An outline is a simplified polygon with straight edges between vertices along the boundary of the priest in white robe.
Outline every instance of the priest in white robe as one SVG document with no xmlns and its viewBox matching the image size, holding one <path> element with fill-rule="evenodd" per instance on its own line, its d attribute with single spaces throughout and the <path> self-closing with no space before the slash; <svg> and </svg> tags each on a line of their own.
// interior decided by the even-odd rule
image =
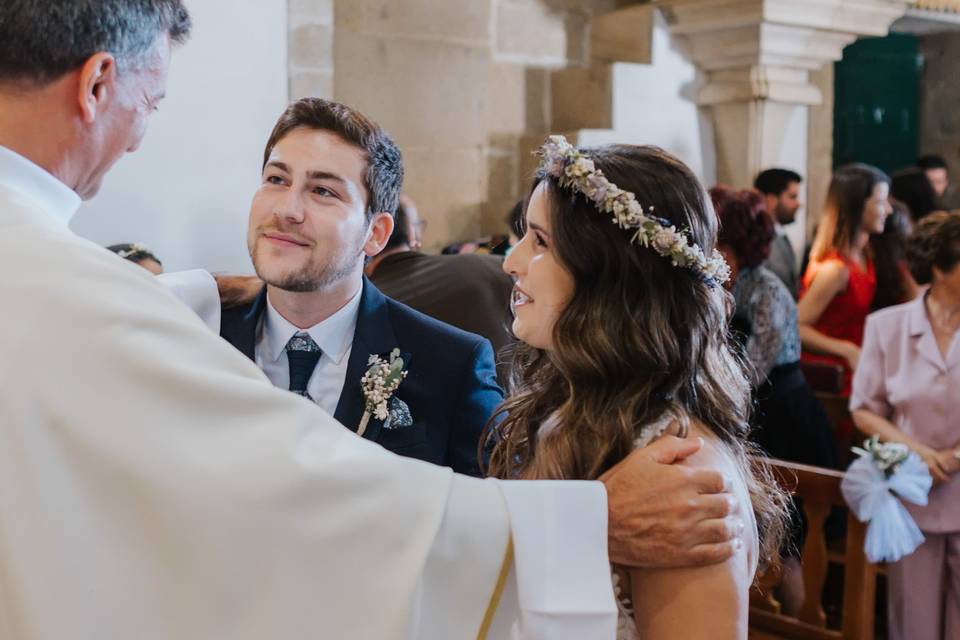
<svg viewBox="0 0 960 640">
<path fill-rule="evenodd" d="M 207 330 L 199 319 L 141 269 L 72 234 L 66 225 L 83 198 L 93 197 L 112 162 L 139 145 L 149 114 L 163 95 L 171 44 L 185 39 L 190 21 L 179 0 L 45 1 L 0 4 L 0 297 L 8 306 L 0 321 L 0 638 L 22 640 L 340 638 L 374 639 L 613 638 L 616 616 L 607 561 L 678 563 L 718 560 L 732 552 L 737 525 L 719 475 L 659 464 L 693 452 L 697 444 L 668 441 L 655 452 L 634 454 L 602 483 L 497 482 L 460 477 L 442 468 L 394 456 L 340 426 L 316 405 L 273 387 L 255 365 Z"/>
</svg>

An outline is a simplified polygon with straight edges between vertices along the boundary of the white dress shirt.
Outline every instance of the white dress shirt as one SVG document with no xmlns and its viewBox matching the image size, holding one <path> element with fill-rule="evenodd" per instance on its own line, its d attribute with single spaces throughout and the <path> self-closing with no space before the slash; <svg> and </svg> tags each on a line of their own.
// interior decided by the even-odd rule
<svg viewBox="0 0 960 640">
<path fill-rule="evenodd" d="M 275 386 L 284 389 L 289 389 L 289 363 L 285 348 L 289 340 L 297 333 L 307 333 L 320 348 L 322 354 L 307 384 L 307 394 L 321 407 L 330 414 L 334 414 L 343 388 L 357 322 L 362 286 L 343 307 L 325 320 L 307 329 L 299 329 L 283 317 L 273 305 L 268 294 L 266 309 L 259 323 L 255 347 L 255 362 Z"/>
<path fill-rule="evenodd" d="M 5 147 L 0 144 L 0 177 L 2 177 L 2 185 L 9 187 L 18 196 L 30 200 L 37 208 L 50 212 L 43 222 L 53 222 L 65 229 L 82 203 L 81 198 L 57 178 L 22 156 Z"/>
<path fill-rule="evenodd" d="M 299 329 L 283 317 L 273 305 L 268 296 L 266 309 L 257 326 L 254 354 L 256 363 L 274 385 L 282 389 L 289 389 L 289 362 L 284 348 L 294 333 L 307 332 L 323 352 L 307 384 L 307 392 L 314 401 L 330 414 L 334 414 L 343 388 L 357 322 L 362 286 L 343 307 L 325 320 L 307 329 Z M 198 270 L 171 272 L 157 276 L 158 280 L 195 312 L 213 332 L 220 333 L 221 311 L 219 294 L 215 279 L 208 271 Z"/>
</svg>

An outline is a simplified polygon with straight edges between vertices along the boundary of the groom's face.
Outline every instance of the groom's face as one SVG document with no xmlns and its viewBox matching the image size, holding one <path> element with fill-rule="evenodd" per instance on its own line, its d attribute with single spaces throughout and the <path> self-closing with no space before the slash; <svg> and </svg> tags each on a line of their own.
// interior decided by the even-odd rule
<svg viewBox="0 0 960 640">
<path fill-rule="evenodd" d="M 364 151 L 329 131 L 301 128 L 290 132 L 275 145 L 263 171 L 261 182 L 252 202 L 248 231 L 248 248 L 257 274 L 268 284 L 288 291 L 313 291 L 330 286 L 362 270 L 365 246 L 370 240 L 370 226 L 365 215 L 368 195 L 364 186 L 367 163 Z"/>
</svg>

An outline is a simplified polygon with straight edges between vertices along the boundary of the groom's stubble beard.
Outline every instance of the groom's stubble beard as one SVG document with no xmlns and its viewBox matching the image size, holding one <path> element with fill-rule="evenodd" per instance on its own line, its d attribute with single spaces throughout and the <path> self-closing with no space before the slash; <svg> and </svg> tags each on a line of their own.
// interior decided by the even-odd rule
<svg viewBox="0 0 960 640">
<path fill-rule="evenodd" d="M 325 251 L 320 243 L 311 246 L 310 255 L 300 266 L 289 268 L 279 272 L 269 264 L 270 258 L 262 255 L 271 249 L 263 244 L 262 232 L 268 230 L 278 230 L 274 227 L 258 229 L 252 246 L 247 247 L 257 276 L 267 284 L 281 290 L 298 293 L 311 292 L 321 290 L 352 274 L 355 270 L 362 267 L 362 249 L 367 230 L 349 243 L 351 246 L 343 250 L 335 246 L 332 251 Z"/>
</svg>

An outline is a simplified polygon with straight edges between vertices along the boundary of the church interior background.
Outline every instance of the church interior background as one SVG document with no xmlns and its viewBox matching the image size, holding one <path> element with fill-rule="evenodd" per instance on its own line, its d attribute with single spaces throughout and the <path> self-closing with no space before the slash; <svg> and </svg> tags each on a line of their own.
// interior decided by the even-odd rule
<svg viewBox="0 0 960 640">
<path fill-rule="evenodd" d="M 801 247 L 816 222 L 832 167 L 854 156 L 892 171 L 918 151 L 943 155 L 955 172 L 960 164 L 960 115 L 955 110 L 960 49 L 960 2 L 953 0 L 496 0 L 208 0 L 190 3 L 200 37 L 181 53 L 170 80 L 170 99 L 152 125 L 158 133 L 111 175 L 100 198 L 84 207 L 73 224 L 76 231 L 102 244 L 137 240 L 154 248 L 173 269 L 194 267 L 249 272 L 242 231 L 264 141 L 275 118 L 289 99 L 312 94 L 351 104 L 381 123 L 401 145 L 407 170 L 406 188 L 428 223 L 425 240 L 429 249 L 505 231 L 505 214 L 528 187 L 532 151 L 549 132 L 562 132 L 581 145 L 617 141 L 660 145 L 688 163 L 706 184 L 748 186 L 761 167 L 784 166 L 805 175 L 805 207 L 790 239 Z M 871 58 L 897 59 L 878 76 Z M 185 179 L 179 167 L 184 163 L 196 169 Z"/>
<path fill-rule="evenodd" d="M 952 184 L 960 181 L 960 0 L 188 0 L 196 26 L 192 43 L 174 53 L 168 96 L 142 149 L 111 172 L 99 197 L 83 206 L 71 225 L 78 233 L 102 245 L 137 241 L 150 247 L 171 271 L 196 268 L 243 273 L 252 272 L 244 240 L 250 199 L 259 181 L 262 147 L 278 114 L 291 99 L 313 95 L 347 103 L 380 123 L 401 146 L 406 169 L 405 187 L 426 223 L 425 250 L 435 252 L 445 245 L 507 232 L 506 214 L 529 188 L 535 163 L 532 152 L 549 133 L 562 133 L 579 146 L 615 142 L 659 145 L 687 163 L 704 183 L 748 188 L 759 171 L 775 165 L 801 173 L 804 206 L 787 232 L 795 248 L 809 244 L 834 168 L 852 161 L 868 162 L 890 172 L 913 164 L 920 154 L 939 154 L 949 163 Z"/>
</svg>

